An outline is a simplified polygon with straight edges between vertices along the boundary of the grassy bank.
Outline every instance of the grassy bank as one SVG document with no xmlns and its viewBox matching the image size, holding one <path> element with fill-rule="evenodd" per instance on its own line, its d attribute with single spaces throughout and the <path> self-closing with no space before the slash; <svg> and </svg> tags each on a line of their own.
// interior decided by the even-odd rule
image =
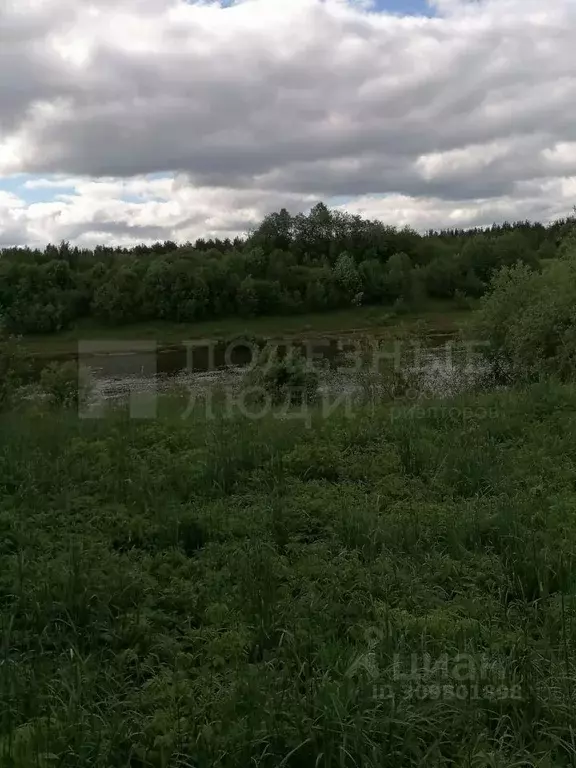
<svg viewBox="0 0 576 768">
<path fill-rule="evenodd" d="M 54 334 L 24 337 L 24 345 L 33 354 L 50 356 L 75 353 L 79 340 L 154 340 L 160 345 L 169 346 L 193 339 L 227 340 L 242 334 L 264 338 L 347 334 L 357 332 L 390 333 L 392 329 L 404 328 L 409 329 L 421 324 L 432 330 L 443 332 L 457 331 L 468 319 L 470 312 L 457 306 L 454 302 L 430 302 L 420 311 L 409 311 L 403 314 L 397 314 L 387 307 L 363 307 L 335 312 L 247 319 L 239 317 L 193 324 L 163 323 L 159 322 L 110 327 L 95 324 L 91 321 L 80 322 L 70 330 Z"/>
<path fill-rule="evenodd" d="M 576 390 L 549 384 L 524 391 L 464 399 L 452 403 L 358 413 L 354 419 L 316 417 L 310 430 L 301 421 L 184 419 L 172 408 L 159 421 L 137 423 L 121 415 L 100 421 L 79 421 L 74 414 L 39 412 L 3 417 L 0 432 L 0 765 L 8 767 L 64 766 L 71 768 L 261 767 L 574 766 L 576 610 L 574 605 Z"/>
</svg>

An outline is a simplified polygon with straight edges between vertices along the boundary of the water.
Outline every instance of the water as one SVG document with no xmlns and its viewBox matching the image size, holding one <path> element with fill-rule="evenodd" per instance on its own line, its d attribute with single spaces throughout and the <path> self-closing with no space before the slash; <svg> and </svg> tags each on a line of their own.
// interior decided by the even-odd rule
<svg viewBox="0 0 576 768">
<path fill-rule="evenodd" d="M 281 358 L 297 349 L 320 374 L 320 391 L 336 394 L 340 392 L 382 394 L 392 389 L 410 389 L 413 396 L 450 396 L 473 386 L 483 371 L 483 367 L 456 345 L 453 336 L 445 334 L 430 334 L 420 339 L 398 340 L 384 344 L 372 336 L 317 339 L 274 343 L 275 353 Z M 240 340 L 230 343 L 204 343 L 198 346 L 165 347 L 152 354 L 101 353 L 82 358 L 81 363 L 89 375 L 92 386 L 101 399 L 125 399 L 130 393 L 149 390 L 170 391 L 176 388 L 190 392 L 208 390 L 217 386 L 234 391 L 240 388 L 245 373 L 261 354 L 264 344 L 256 341 Z"/>
</svg>

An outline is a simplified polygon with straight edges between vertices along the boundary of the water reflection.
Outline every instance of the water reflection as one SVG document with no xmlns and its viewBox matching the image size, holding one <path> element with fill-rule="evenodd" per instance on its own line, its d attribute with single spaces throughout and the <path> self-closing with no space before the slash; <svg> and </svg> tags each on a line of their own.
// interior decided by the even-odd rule
<svg viewBox="0 0 576 768">
<path fill-rule="evenodd" d="M 423 394 L 451 395 L 470 387 L 483 368 L 471 352 L 455 345 L 454 334 L 438 333 L 415 339 L 384 341 L 368 336 L 274 342 L 246 339 L 225 342 L 197 341 L 156 350 L 153 365 L 141 365 L 138 355 L 101 353 L 82 358 L 81 362 L 102 397 L 111 399 L 122 398 L 129 392 L 152 389 L 160 391 L 181 387 L 190 390 L 210 389 L 215 386 L 234 388 L 240 385 L 244 373 L 271 349 L 279 359 L 299 351 L 321 374 L 320 388 L 324 391 L 347 392 L 382 386 L 383 378 L 389 381 L 390 370 L 410 379 L 412 387 Z"/>
</svg>

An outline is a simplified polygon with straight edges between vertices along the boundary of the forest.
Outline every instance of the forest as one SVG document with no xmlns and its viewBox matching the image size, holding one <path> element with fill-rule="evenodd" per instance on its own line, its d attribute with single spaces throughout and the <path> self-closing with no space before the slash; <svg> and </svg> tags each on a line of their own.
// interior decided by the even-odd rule
<svg viewBox="0 0 576 768">
<path fill-rule="evenodd" d="M 543 261 L 554 257 L 575 219 L 567 218 L 547 225 L 525 222 L 499 224 L 487 229 L 431 231 L 425 234 L 332 210 L 320 202 L 307 214 L 292 215 L 285 209 L 269 215 L 247 236 L 230 240 L 199 239 L 194 243 L 161 242 L 129 248 L 100 246 L 92 250 L 75 247 L 65 242 L 42 249 L 7 248 L 0 251 L 0 316 L 5 329 L 15 334 L 47 334 L 70 328 L 81 318 L 92 318 L 96 323 L 115 326 L 144 321 L 191 322 L 236 316 L 249 317 L 320 312 L 362 305 L 389 305 L 396 308 L 417 307 L 428 298 L 466 300 L 483 296 L 496 269 L 521 262 L 534 269 Z"/>
</svg>

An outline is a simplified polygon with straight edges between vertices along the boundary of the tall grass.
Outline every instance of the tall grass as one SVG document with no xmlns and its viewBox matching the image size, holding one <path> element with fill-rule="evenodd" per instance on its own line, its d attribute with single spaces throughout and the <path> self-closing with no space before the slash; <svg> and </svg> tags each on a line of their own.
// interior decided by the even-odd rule
<svg viewBox="0 0 576 768">
<path fill-rule="evenodd" d="M 10 768 L 49 766 L 114 768 L 243 767 L 564 766 L 576 765 L 574 554 L 576 550 L 576 390 L 550 384 L 528 389 L 403 408 L 372 408 L 349 419 L 313 417 L 311 429 L 297 420 L 205 418 L 197 411 L 184 421 L 170 409 L 160 421 L 136 422 L 119 413 L 100 421 L 79 421 L 73 412 L 42 409 L 1 417 L 0 437 L 0 765 Z"/>
</svg>

